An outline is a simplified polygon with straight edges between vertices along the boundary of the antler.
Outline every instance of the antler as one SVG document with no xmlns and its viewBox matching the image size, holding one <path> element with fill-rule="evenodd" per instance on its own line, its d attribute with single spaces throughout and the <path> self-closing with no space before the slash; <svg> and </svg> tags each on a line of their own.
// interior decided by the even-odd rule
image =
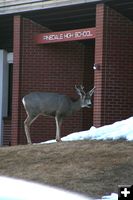
<svg viewBox="0 0 133 200">
<path fill-rule="evenodd" d="M 84 90 L 83 91 L 84 87 L 81 85 L 78 86 L 78 88 L 75 84 L 75 88 L 79 95 L 82 96 L 86 94 Z"/>
<path fill-rule="evenodd" d="M 96 87 L 93 88 L 93 89 L 89 91 L 89 95 L 92 96 Z"/>
</svg>

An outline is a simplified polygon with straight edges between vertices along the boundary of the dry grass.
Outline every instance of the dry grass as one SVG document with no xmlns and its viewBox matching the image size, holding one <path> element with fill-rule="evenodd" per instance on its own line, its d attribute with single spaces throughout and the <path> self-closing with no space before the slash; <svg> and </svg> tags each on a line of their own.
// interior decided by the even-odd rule
<svg viewBox="0 0 133 200">
<path fill-rule="evenodd" d="M 111 141 L 78 141 L 76 142 L 66 142 L 50 144 L 36 145 L 27 145 L 11 147 L 6 147 L 0 148 L 0 156 L 1 160 L 0 165 L 0 175 L 5 175 L 13 177 L 18 177 L 23 179 L 32 180 L 38 182 L 45 183 L 58 186 L 67 189 L 80 192 L 86 194 L 90 196 L 99 197 L 103 195 L 108 194 L 112 192 L 117 192 L 117 186 L 120 184 L 133 184 L 133 142 L 119 141 L 115 142 Z"/>
</svg>

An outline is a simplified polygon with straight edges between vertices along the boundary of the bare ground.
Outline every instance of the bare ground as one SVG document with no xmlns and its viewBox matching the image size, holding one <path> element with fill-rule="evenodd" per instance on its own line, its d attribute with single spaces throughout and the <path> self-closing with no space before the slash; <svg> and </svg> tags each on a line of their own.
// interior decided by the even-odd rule
<svg viewBox="0 0 133 200">
<path fill-rule="evenodd" d="M 11 147 L 0 147 L 0 175 L 3 175 L 20 178 L 28 180 L 32 180 L 36 182 L 44 183 L 56 186 L 70 190 L 80 192 L 87 195 L 95 197 L 100 197 L 106 194 L 109 194 L 113 192 L 118 192 L 118 185 L 125 184 L 133 184 L 133 142 L 121 141 L 79 141 L 75 142 L 66 142 L 49 144 L 37 145 L 22 145 Z"/>
</svg>

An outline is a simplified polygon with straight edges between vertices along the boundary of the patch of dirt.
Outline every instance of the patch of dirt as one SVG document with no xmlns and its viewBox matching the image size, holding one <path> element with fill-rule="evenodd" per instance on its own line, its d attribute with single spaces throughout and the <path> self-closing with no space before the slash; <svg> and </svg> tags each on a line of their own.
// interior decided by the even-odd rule
<svg viewBox="0 0 133 200">
<path fill-rule="evenodd" d="M 109 194 L 113 192 L 118 192 L 118 185 L 129 184 L 133 184 L 133 143 L 125 141 L 77 141 L 75 142 L 65 142 L 49 144 L 27 145 L 22 145 L 10 147 L 1 147 L 0 150 L 0 175 L 15 177 L 27 180 L 31 180 L 37 182 L 52 185 L 73 191 L 75 191 L 95 197 L 100 197 L 106 194 Z"/>
</svg>

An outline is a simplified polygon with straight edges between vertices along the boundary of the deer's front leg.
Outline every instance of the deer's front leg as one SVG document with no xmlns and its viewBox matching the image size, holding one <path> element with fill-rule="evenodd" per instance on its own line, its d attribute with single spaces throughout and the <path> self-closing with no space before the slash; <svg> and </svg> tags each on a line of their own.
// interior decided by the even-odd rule
<svg viewBox="0 0 133 200">
<path fill-rule="evenodd" d="M 28 116 L 24 122 L 24 125 L 25 133 L 27 140 L 28 144 L 32 144 L 30 136 L 30 119 Z"/>
<path fill-rule="evenodd" d="M 60 134 L 61 136 L 61 131 L 62 119 L 60 117 L 56 116 L 55 118 L 56 124 L 56 140 L 57 142 L 61 142 L 61 137 Z"/>
</svg>

